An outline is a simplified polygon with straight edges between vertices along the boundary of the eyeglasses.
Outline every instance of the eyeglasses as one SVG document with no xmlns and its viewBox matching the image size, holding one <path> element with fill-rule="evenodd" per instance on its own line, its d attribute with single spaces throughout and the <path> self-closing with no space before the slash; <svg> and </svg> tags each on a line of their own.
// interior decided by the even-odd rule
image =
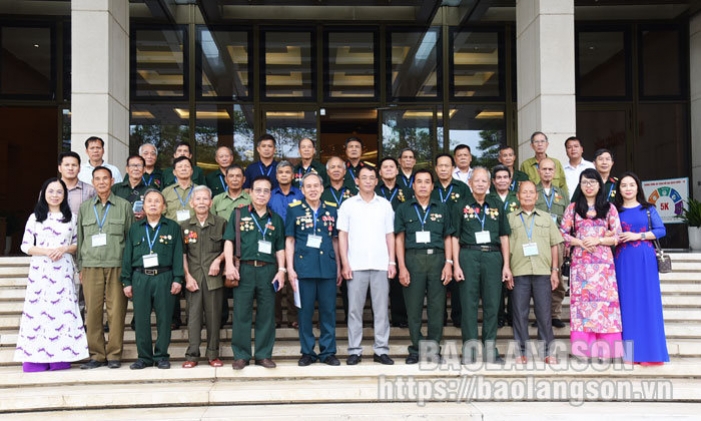
<svg viewBox="0 0 701 421">
<path fill-rule="evenodd" d="M 270 194 L 271 192 L 271 190 L 269 189 L 261 188 L 252 189 L 255 194 Z"/>
<path fill-rule="evenodd" d="M 598 181 L 594 180 L 582 180 L 580 183 L 580 185 L 587 187 L 594 186 L 598 186 Z"/>
<path fill-rule="evenodd" d="M 131 168 L 140 169 L 144 167 L 142 164 L 129 164 L 128 167 Z"/>
</svg>

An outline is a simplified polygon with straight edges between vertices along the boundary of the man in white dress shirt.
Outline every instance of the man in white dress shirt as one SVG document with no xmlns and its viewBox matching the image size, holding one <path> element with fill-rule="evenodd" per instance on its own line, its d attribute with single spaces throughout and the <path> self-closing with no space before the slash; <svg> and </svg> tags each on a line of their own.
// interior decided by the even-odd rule
<svg viewBox="0 0 701 421">
<path fill-rule="evenodd" d="M 85 142 L 85 147 L 89 162 L 82 164 L 80 172 L 78 176 L 79 180 L 90 185 L 92 182 L 93 175 L 92 173 L 95 168 L 100 166 L 109 168 L 112 173 L 113 181 L 113 185 L 123 181 L 123 178 L 119 170 L 116 166 L 109 164 L 103 160 L 104 150 L 104 141 L 100 138 L 96 136 L 90 136 Z"/>
<path fill-rule="evenodd" d="M 461 181 L 467 184 L 472 175 L 472 168 L 470 167 L 472 159 L 471 150 L 469 146 L 464 144 L 460 144 L 454 148 L 453 155 L 456 163 L 456 167 L 453 173 L 453 178 Z"/>
<path fill-rule="evenodd" d="M 591 162 L 583 159 L 583 148 L 580 139 L 575 136 L 571 136 L 565 140 L 566 153 L 569 159 L 569 160 L 563 167 L 565 173 L 569 196 L 570 201 L 579 183 L 579 176 L 586 168 L 594 168 L 594 164 Z"/>
</svg>

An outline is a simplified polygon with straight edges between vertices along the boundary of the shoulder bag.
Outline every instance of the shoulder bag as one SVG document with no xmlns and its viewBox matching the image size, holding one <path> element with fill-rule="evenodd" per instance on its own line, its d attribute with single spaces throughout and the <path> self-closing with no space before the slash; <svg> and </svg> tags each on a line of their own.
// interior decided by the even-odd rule
<svg viewBox="0 0 701 421">
<path fill-rule="evenodd" d="M 668 273 L 672 271 L 672 264 L 670 256 L 667 254 L 665 254 L 661 247 L 657 238 L 654 238 L 653 242 L 655 249 L 656 257 L 658 268 L 658 273 Z M 649 209 L 647 209 L 648 227 L 650 233 L 652 230 L 651 217 L 651 213 Z"/>
</svg>

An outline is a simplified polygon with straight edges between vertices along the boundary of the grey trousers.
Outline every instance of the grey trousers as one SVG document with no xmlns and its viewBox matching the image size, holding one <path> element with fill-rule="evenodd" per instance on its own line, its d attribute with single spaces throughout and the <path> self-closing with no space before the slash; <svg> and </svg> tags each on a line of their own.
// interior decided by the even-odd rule
<svg viewBox="0 0 701 421">
<path fill-rule="evenodd" d="M 552 293 L 549 275 L 531 275 L 529 276 L 518 276 L 514 277 L 514 287 L 511 298 L 513 305 L 513 323 L 514 337 L 520 346 L 522 355 L 525 355 L 526 347 L 526 343 L 529 339 L 528 326 L 528 318 L 530 310 L 530 300 L 533 296 L 534 304 L 534 308 L 538 330 L 538 339 L 544 343 L 545 348 L 538 350 L 542 357 L 549 355 L 548 346 L 554 339 L 553 331 L 551 321 L 551 297 Z"/>
<path fill-rule="evenodd" d="M 372 305 L 374 316 L 374 340 L 373 349 L 376 355 L 389 354 L 389 326 L 388 311 L 389 281 L 387 277 L 387 271 L 373 270 L 353 271 L 353 278 L 347 281 L 349 314 L 348 315 L 348 336 L 349 340 L 348 355 L 362 355 L 363 321 L 363 311 L 367 295 L 368 286 L 370 288 Z"/>
</svg>

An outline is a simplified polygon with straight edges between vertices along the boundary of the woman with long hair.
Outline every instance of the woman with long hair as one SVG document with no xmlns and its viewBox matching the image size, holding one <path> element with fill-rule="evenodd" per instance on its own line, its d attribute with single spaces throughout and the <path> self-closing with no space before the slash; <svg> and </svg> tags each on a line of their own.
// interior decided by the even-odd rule
<svg viewBox="0 0 701 421">
<path fill-rule="evenodd" d="M 615 255 L 616 275 L 618 282 L 623 332 L 622 340 L 633 344 L 624 348 L 624 360 L 642 365 L 659 365 L 669 361 L 664 325 L 659 275 L 653 241 L 666 235 L 665 227 L 654 206 L 647 202 L 642 191 L 641 182 L 637 175 L 631 172 L 626 172 L 619 178 L 616 188 L 618 192 L 615 201 L 620 216 L 622 231 L 619 244 L 616 248 Z"/>
<path fill-rule="evenodd" d="M 72 214 L 67 201 L 67 188 L 63 181 L 52 177 L 43 184 L 38 202 L 26 225 L 21 248 L 23 252 L 31 256 L 27 287 L 14 360 L 23 363 L 23 371 L 32 372 L 68 369 L 71 362 L 81 360 L 88 357 L 87 341 L 74 290 L 74 266 L 73 255 L 77 250 L 76 223 L 76 216 Z"/>
<path fill-rule="evenodd" d="M 567 247 L 573 246 L 570 279 L 570 294 L 572 354 L 576 357 L 591 358 L 616 358 L 622 356 L 621 337 L 621 320 L 616 275 L 611 247 L 617 245 L 621 230 L 617 208 L 608 202 L 603 188 L 604 183 L 595 169 L 586 169 L 581 173 L 579 186 L 583 192 L 565 211 L 561 225 L 561 230 Z"/>
</svg>

